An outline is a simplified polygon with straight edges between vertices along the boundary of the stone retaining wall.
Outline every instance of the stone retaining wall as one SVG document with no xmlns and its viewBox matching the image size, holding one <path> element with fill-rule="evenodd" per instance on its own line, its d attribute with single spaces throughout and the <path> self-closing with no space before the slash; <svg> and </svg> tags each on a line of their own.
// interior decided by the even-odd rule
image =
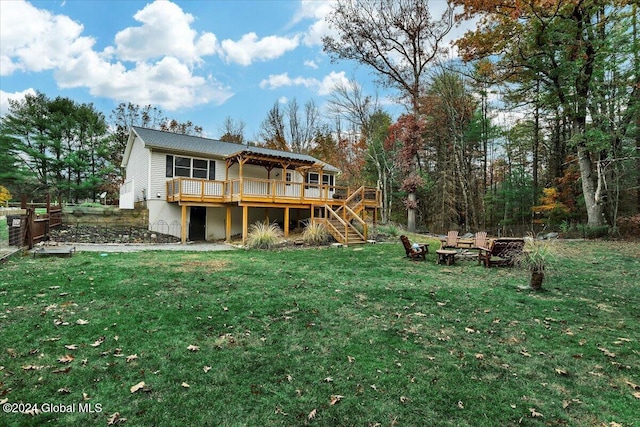
<svg viewBox="0 0 640 427">
<path fill-rule="evenodd" d="M 91 207 L 69 206 L 63 208 L 63 215 L 62 222 L 66 225 L 106 225 L 121 226 L 148 227 L 149 216 L 147 209 L 123 209 L 107 207 Z"/>
</svg>

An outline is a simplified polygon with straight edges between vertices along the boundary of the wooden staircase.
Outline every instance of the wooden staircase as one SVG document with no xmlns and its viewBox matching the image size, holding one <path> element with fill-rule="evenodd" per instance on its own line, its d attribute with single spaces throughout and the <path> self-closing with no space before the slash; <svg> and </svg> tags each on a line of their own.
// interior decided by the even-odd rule
<svg viewBox="0 0 640 427">
<path fill-rule="evenodd" d="M 360 215 L 366 208 L 366 203 L 367 197 L 365 187 L 361 187 L 346 198 L 343 203 L 335 209 L 327 204 L 317 206 L 323 209 L 324 215 L 320 218 L 315 218 L 314 221 L 325 225 L 330 234 L 340 243 L 347 245 L 352 244 L 359 244 L 366 243 L 368 231 L 366 222 L 362 219 Z"/>
</svg>

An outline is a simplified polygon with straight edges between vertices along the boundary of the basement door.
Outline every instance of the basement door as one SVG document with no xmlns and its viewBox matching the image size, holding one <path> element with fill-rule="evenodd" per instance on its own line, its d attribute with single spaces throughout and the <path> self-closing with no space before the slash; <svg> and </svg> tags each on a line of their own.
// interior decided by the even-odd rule
<svg viewBox="0 0 640 427">
<path fill-rule="evenodd" d="M 194 241 L 204 241 L 206 236 L 206 207 L 192 206 L 190 209 L 189 236 L 189 240 Z"/>
</svg>

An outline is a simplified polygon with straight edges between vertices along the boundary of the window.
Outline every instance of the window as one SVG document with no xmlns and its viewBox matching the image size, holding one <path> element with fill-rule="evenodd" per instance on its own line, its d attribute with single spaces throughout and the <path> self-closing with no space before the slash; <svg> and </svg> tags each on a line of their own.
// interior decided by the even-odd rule
<svg viewBox="0 0 640 427">
<path fill-rule="evenodd" d="M 292 172 L 286 172 L 285 179 L 286 182 L 292 182 Z"/>
<path fill-rule="evenodd" d="M 322 177 L 322 181 L 323 185 L 333 186 L 334 184 L 334 175 L 323 175 Z"/>
<path fill-rule="evenodd" d="M 319 182 L 319 174 L 314 172 L 311 172 L 307 174 L 307 183 L 312 184 L 318 184 Z"/>
<path fill-rule="evenodd" d="M 207 160 L 197 159 L 193 159 L 193 175 L 192 173 L 193 178 L 196 178 L 207 179 L 208 175 L 208 162 Z"/>
<path fill-rule="evenodd" d="M 166 177 L 189 177 L 203 179 L 215 180 L 215 161 L 211 160 L 199 159 L 169 155 L 166 155 L 166 169 L 165 173 Z"/>
<path fill-rule="evenodd" d="M 191 158 L 181 157 L 175 156 L 175 176 L 184 177 L 191 177 Z"/>
</svg>

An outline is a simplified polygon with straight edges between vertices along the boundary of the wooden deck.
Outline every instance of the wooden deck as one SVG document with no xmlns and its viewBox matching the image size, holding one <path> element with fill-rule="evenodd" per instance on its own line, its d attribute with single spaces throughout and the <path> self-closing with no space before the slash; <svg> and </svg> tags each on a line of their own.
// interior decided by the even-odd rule
<svg viewBox="0 0 640 427">
<path fill-rule="evenodd" d="M 375 208 L 380 206 L 380 192 L 374 188 L 361 187 L 360 189 L 352 189 L 345 187 L 316 184 L 287 182 L 280 180 L 273 180 L 246 178 L 226 181 L 220 181 L 186 178 L 176 178 L 166 182 L 167 202 L 224 204 L 229 203 L 258 203 L 284 205 L 322 205 L 341 206 L 354 192 L 361 191 L 361 204 L 367 208 Z"/>
</svg>

